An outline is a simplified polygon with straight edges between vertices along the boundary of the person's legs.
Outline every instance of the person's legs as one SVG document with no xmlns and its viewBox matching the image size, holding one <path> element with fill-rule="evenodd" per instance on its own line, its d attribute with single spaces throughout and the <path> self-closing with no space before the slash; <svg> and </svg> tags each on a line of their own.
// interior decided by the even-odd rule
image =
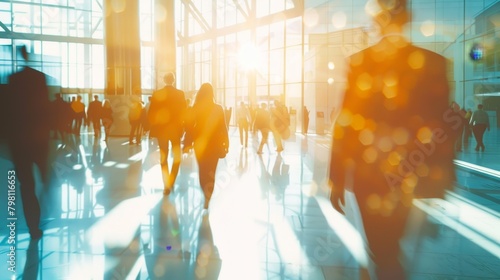
<svg viewBox="0 0 500 280">
<path fill-rule="evenodd" d="M 247 121 L 245 121 L 243 125 L 244 137 L 244 146 L 247 147 L 248 145 L 248 133 L 249 127 L 248 127 L 249 125 Z"/>
<path fill-rule="evenodd" d="M 480 142 L 479 136 L 480 138 L 479 133 L 479 127 L 478 125 L 474 125 L 473 127 L 472 125 L 472 130 L 474 137 L 476 140 L 476 145 L 475 150 L 478 151 L 479 151 L 480 144 L 479 140 Z"/>
<path fill-rule="evenodd" d="M 76 135 L 80 135 L 81 130 L 82 122 L 83 121 L 81 117 L 77 117 L 75 125 L 75 131 Z"/>
<path fill-rule="evenodd" d="M 130 145 L 133 141 L 135 134 L 136 127 L 137 123 L 135 121 L 131 121 L 130 124 L 131 128 L 130 126 L 129 139 L 129 140 Z M 160 140 L 159 141 L 160 143 Z"/>
<path fill-rule="evenodd" d="M 93 125 L 94 133 L 94 137 L 96 138 L 100 137 L 101 129 L 100 124 L 100 120 L 94 120 L 92 121 Z"/>
<path fill-rule="evenodd" d="M 169 184 L 170 179 L 170 175 L 168 163 L 169 149 L 169 144 L 170 144 L 168 139 L 160 138 L 158 138 L 158 142 L 160 153 L 160 163 L 162 172 L 162 176 L 164 185 L 164 192 L 162 192 L 166 195 L 170 194 L 171 190 L 172 190 L 170 185 Z"/>
<path fill-rule="evenodd" d="M 483 152 L 485 148 L 483 140 L 484 134 L 486 130 L 487 126 L 484 124 L 481 124 L 477 125 L 477 139 L 479 147 L 480 148 L 481 148 Z"/>
<path fill-rule="evenodd" d="M 268 135 L 269 131 L 266 129 L 260 129 L 262 136 L 262 137 L 257 153 L 262 153 L 263 148 L 266 143 L 267 143 L 268 139 Z"/>
<path fill-rule="evenodd" d="M 39 227 L 41 213 L 40 206 L 35 190 L 35 178 L 33 172 L 33 162 L 29 159 L 21 159 L 19 160 L 15 160 L 15 163 L 17 175 L 17 179 L 19 180 L 21 197 L 23 204 L 24 215 L 31 237 L 35 239 L 40 237 L 43 234 Z"/>
<path fill-rule="evenodd" d="M 141 123 L 142 122 L 138 121 L 136 128 L 135 134 L 136 144 L 140 144 L 140 143 L 142 139 L 142 132 L 143 128 Z"/>
<path fill-rule="evenodd" d="M 391 214 L 381 213 L 374 212 L 374 209 L 370 209 L 366 202 L 366 197 L 357 197 L 360 211 L 367 240 L 370 255 L 376 267 L 375 270 L 378 280 L 406 279 L 406 274 L 400 260 L 401 252 L 399 243 L 401 238 L 403 237 L 409 213 L 409 208 L 400 204 L 393 210 Z"/>
<path fill-rule="evenodd" d="M 242 145 L 244 144 L 243 141 L 243 125 L 241 120 L 238 120 L 238 127 L 240 140 L 240 144 Z"/>
<path fill-rule="evenodd" d="M 179 138 L 174 138 L 176 139 L 171 139 L 172 146 L 173 160 L 172 168 L 170 172 L 169 180 L 167 185 L 172 191 L 174 186 L 176 178 L 177 177 L 180 166 L 182 155 L 181 146 L 181 142 Z"/>
<path fill-rule="evenodd" d="M 204 205 L 204 209 L 208 209 L 208 208 L 215 185 L 215 179 L 216 169 L 218 162 L 218 158 L 212 156 L 206 157 L 201 158 L 197 156 L 197 159 L 199 167 L 199 177 L 200 185 L 203 191 L 205 199 Z"/>
<path fill-rule="evenodd" d="M 275 139 L 276 147 L 276 151 L 279 152 L 283 151 L 283 147 L 281 135 L 277 129 L 273 129 L 272 131 L 274 139 Z"/>
</svg>

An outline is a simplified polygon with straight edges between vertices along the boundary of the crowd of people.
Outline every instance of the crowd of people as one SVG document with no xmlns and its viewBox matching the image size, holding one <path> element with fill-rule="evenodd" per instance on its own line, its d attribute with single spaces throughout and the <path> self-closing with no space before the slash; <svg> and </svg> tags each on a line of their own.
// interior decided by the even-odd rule
<svg viewBox="0 0 500 280">
<path fill-rule="evenodd" d="M 484 151 L 483 135 L 489 128 L 489 120 L 481 105 L 471 114 L 460 109 L 455 103 L 449 108 L 449 90 L 446 75 L 446 60 L 441 56 L 413 45 L 400 34 L 410 17 L 405 0 L 393 1 L 378 0 L 382 10 L 373 16 L 383 36 L 376 45 L 353 55 L 349 60 L 346 92 L 333 133 L 328 180 L 331 189 L 330 200 L 334 209 L 341 213 L 345 210 L 345 191 L 353 192 L 357 201 L 366 236 L 367 250 L 376 265 L 375 273 L 378 279 L 405 279 L 405 272 L 400 260 L 399 241 L 404 234 L 413 198 L 441 198 L 455 180 L 453 160 L 455 151 L 461 149 L 462 139 L 457 147 L 456 140 L 469 127 L 477 140 L 476 151 Z M 160 161 L 165 197 L 173 191 L 182 158 L 182 143 L 186 152 L 193 148 L 199 169 L 199 183 L 205 197 L 204 208 L 207 214 L 214 188 L 217 166 L 220 159 L 225 157 L 229 150 L 228 121 L 226 110 L 215 101 L 214 89 L 210 83 L 202 83 L 191 106 L 183 91 L 175 88 L 175 73 L 167 73 L 164 77 L 165 86 L 153 93 L 147 106 L 140 99 L 132 100 L 129 112 L 130 129 L 129 144 L 139 144 L 145 131 L 149 131 L 149 137 L 157 139 L 160 152 Z M 87 110 L 80 95 L 67 102 L 58 94 L 53 102 L 49 103 L 45 80 L 42 73 L 27 67 L 10 78 L 9 84 L 12 94 L 10 101 L 14 108 L 24 108 L 11 113 L 16 115 L 12 124 L 20 129 L 14 130 L 10 140 L 13 161 L 18 171 L 27 222 L 32 238 L 38 238 L 43 234 L 39 228 L 40 209 L 34 190 L 33 163 L 38 164 L 43 172 L 47 167 L 48 126 L 43 120 L 51 109 L 54 113 L 50 124 L 62 140 L 70 133 L 79 135 L 83 124 L 92 125 L 95 137 L 99 137 L 104 124 L 105 140 L 114 121 L 110 102 L 94 96 Z M 243 101 L 238 105 L 236 115 L 241 147 L 248 147 L 248 131 L 261 134 L 256 153 L 261 154 L 271 132 L 279 155 L 284 150 L 283 139 L 290 137 L 290 117 L 285 105 L 275 99 L 273 106 L 263 101 L 259 107 L 249 108 Z M 39 91 L 38 100 L 25 95 Z M 368 84 L 359 80 L 391 81 Z M 174 162 L 169 166 L 170 150 Z M 304 107 L 304 111 L 308 117 L 309 111 Z"/>
<path fill-rule="evenodd" d="M 68 101 L 64 100 L 60 93 L 55 94 L 55 100 L 50 103 L 50 111 L 52 112 L 50 120 L 50 126 L 54 133 L 54 137 L 61 140 L 65 144 L 68 136 L 72 134 L 73 135 L 79 136 L 82 131 L 82 126 L 93 127 L 94 137 L 100 138 L 102 134 L 102 130 L 104 130 L 104 141 L 108 141 L 110 129 L 113 122 L 113 113 L 110 101 L 107 98 L 101 101 L 97 95 L 94 95 L 94 100 L 90 102 L 87 109 L 80 95 L 73 97 Z"/>
</svg>

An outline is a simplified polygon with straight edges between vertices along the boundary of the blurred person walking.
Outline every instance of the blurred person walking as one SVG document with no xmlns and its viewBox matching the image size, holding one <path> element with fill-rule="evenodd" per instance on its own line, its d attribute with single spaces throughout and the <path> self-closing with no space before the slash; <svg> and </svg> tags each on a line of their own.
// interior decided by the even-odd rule
<svg viewBox="0 0 500 280">
<path fill-rule="evenodd" d="M 485 152 L 485 147 L 483 139 L 486 129 L 490 132 L 490 126 L 489 117 L 487 113 L 483 109 L 483 105 L 479 104 L 476 111 L 474 111 L 471 117 L 470 122 L 472 126 L 472 131 L 474 136 L 476 140 L 476 144 L 475 151 L 480 151 Z"/>
<path fill-rule="evenodd" d="M 100 137 L 101 133 L 101 127 L 102 107 L 102 103 L 97 95 L 94 95 L 94 100 L 89 104 L 87 112 L 87 117 L 89 122 L 91 122 L 94 130 L 94 137 L 96 138 Z"/>
<path fill-rule="evenodd" d="M 129 140 L 129 144 L 135 144 L 139 145 L 141 141 L 142 137 L 140 130 L 141 128 L 141 117 L 143 113 L 143 106 L 139 96 L 133 96 L 132 99 L 131 105 L 130 105 L 128 117 L 130 125 Z"/>
<path fill-rule="evenodd" d="M 72 107 L 74 117 L 73 132 L 74 133 L 79 136 L 81 132 L 81 127 L 87 120 L 85 110 L 85 105 L 82 101 L 82 98 L 79 94 L 76 99 L 77 100 L 73 100 L 71 104 L 71 109 Z"/>
<path fill-rule="evenodd" d="M 271 109 L 271 129 L 276 145 L 276 151 L 279 153 L 284 150 L 283 143 L 283 139 L 287 140 L 290 136 L 290 131 L 289 127 L 290 123 L 290 119 L 287 108 L 278 100 L 274 100 L 274 105 Z"/>
<path fill-rule="evenodd" d="M 402 35 L 404 26 L 411 19 L 406 0 L 377 0 L 373 15 L 382 37 L 378 43 L 350 57 L 347 69 L 347 81 L 342 108 L 334 126 L 329 177 L 331 188 L 331 203 L 338 212 L 344 213 L 344 196 L 346 188 L 354 194 L 366 237 L 367 251 L 375 267 L 376 278 L 380 280 L 407 279 L 406 273 L 400 260 L 401 252 L 399 243 L 404 234 L 414 198 L 443 198 L 445 190 L 452 187 L 455 177 L 453 161 L 457 131 L 453 130 L 459 119 L 442 117 L 446 113 L 450 113 L 448 84 L 445 58 L 428 50 L 414 46 Z"/>
<path fill-rule="evenodd" d="M 199 181 L 205 197 L 204 205 L 204 209 L 208 210 L 209 205 L 215 186 L 215 179 L 216 171 L 219 159 L 225 157 L 229 147 L 229 138 L 225 119 L 224 110 L 221 105 L 215 103 L 215 99 L 212 85 L 209 83 L 203 83 L 196 96 L 193 106 L 194 118 L 193 129 L 194 149 L 199 168 Z"/>
<path fill-rule="evenodd" d="M 240 141 L 241 146 L 247 147 L 248 145 L 248 136 L 250 117 L 249 109 L 243 101 L 241 101 L 239 106 L 236 111 L 237 121 L 239 131 Z"/>
<path fill-rule="evenodd" d="M 148 114 L 148 120 L 150 127 L 150 136 L 157 138 L 160 151 L 160 160 L 164 184 L 164 195 L 169 195 L 173 189 L 180 165 L 182 154 L 181 145 L 181 141 L 184 131 L 184 119 L 187 106 L 184 92 L 174 87 L 175 79 L 174 73 L 170 72 L 164 76 L 165 87 L 153 93 Z M 173 158 L 172 168 L 169 169 L 168 159 L 170 147 L 172 148 Z"/>
<path fill-rule="evenodd" d="M 40 219 L 41 213 L 39 201 L 36 194 L 36 189 L 34 163 L 38 166 L 42 179 L 42 183 L 48 185 L 48 163 L 50 128 L 50 105 L 48 89 L 45 74 L 27 66 L 25 66 L 22 70 L 10 76 L 8 84 L 8 105 L 10 119 L 9 123 L 9 146 L 15 170 L 8 171 L 9 183 L 17 177 L 20 183 L 20 190 L 26 222 L 32 239 L 39 239 L 43 233 L 40 227 Z M 20 50 L 23 58 L 28 62 L 28 52 L 24 45 Z"/>
<path fill-rule="evenodd" d="M 263 152 L 263 148 L 265 144 L 268 144 L 268 137 L 270 129 L 270 125 L 271 121 L 270 113 L 267 108 L 267 103 L 263 102 L 260 107 L 256 109 L 255 118 L 253 125 L 253 130 L 256 131 L 260 131 L 261 133 L 261 140 L 258 147 L 257 152 L 257 154 L 262 154 Z"/>
</svg>

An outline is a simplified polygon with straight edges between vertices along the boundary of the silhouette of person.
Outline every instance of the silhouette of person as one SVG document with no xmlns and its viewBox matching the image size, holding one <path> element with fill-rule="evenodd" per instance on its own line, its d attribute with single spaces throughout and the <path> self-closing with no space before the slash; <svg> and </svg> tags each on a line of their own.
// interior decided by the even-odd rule
<svg viewBox="0 0 500 280">
<path fill-rule="evenodd" d="M 287 139 L 290 135 L 290 131 L 288 127 L 290 123 L 288 114 L 287 109 L 279 100 L 274 100 L 274 105 L 271 109 L 271 129 L 276 145 L 276 151 L 279 153 L 284 150 L 282 139 Z"/>
<path fill-rule="evenodd" d="M 193 129 L 194 147 L 195 155 L 198 163 L 199 171 L 199 182 L 205 196 L 204 209 L 208 209 L 209 203 L 214 190 L 216 169 L 220 156 L 215 148 L 223 144 L 228 150 L 229 146 L 229 138 L 225 120 L 224 109 L 220 105 L 215 103 L 213 88 L 210 83 L 203 83 L 196 96 L 193 108 L 195 116 Z"/>
<path fill-rule="evenodd" d="M 262 154 L 264 145 L 267 144 L 269 132 L 270 130 L 270 124 L 271 120 L 270 117 L 270 113 L 267 109 L 267 104 L 263 102 L 262 104 L 261 102 L 261 107 L 256 110 L 255 118 L 253 126 L 255 131 L 260 131 L 261 133 L 261 140 L 259 146 L 257 150 L 257 154 Z"/>
<path fill-rule="evenodd" d="M 94 137 L 96 138 L 100 137 L 101 131 L 101 127 L 102 107 L 102 103 L 97 95 L 94 95 L 94 101 L 90 102 L 89 107 L 88 105 L 87 116 L 89 121 L 92 122 L 93 127 L 94 131 Z"/>
<path fill-rule="evenodd" d="M 82 124 L 86 121 L 85 106 L 86 105 L 82 102 L 82 98 L 79 94 L 76 99 L 71 104 L 71 108 L 73 109 L 75 122 L 73 127 L 75 135 L 80 135 L 81 129 Z"/>
<path fill-rule="evenodd" d="M 181 141 L 184 131 L 184 119 L 187 106 L 184 92 L 174 87 L 175 77 L 174 73 L 170 72 L 164 76 L 165 87 L 153 93 L 148 114 L 148 118 L 150 126 L 150 136 L 157 138 L 160 150 L 160 160 L 164 183 L 164 194 L 167 195 L 173 190 L 174 184 L 178 173 L 182 155 L 181 146 Z M 168 160 L 170 144 L 172 148 L 173 158 L 172 170 L 169 170 Z"/>
<path fill-rule="evenodd" d="M 55 136 L 56 140 L 58 137 L 64 144 L 66 141 L 66 134 L 68 131 L 68 124 L 71 112 L 69 112 L 70 108 L 66 102 L 62 98 L 60 93 L 56 93 L 56 99 L 52 102 L 52 107 L 55 117 L 54 122 Z"/>
<path fill-rule="evenodd" d="M 141 138 L 140 132 L 141 118 L 143 110 L 142 104 L 138 96 L 134 96 L 130 107 L 128 116 L 130 125 L 129 140 L 129 144 L 140 144 Z"/>
<path fill-rule="evenodd" d="M 111 126 L 113 122 L 113 112 L 112 110 L 110 101 L 108 99 L 104 99 L 102 103 L 102 115 L 101 115 L 103 127 L 104 127 L 105 136 L 104 141 L 107 141 L 109 136 Z"/>
<path fill-rule="evenodd" d="M 305 105 L 304 107 L 303 105 L 303 128 L 302 132 L 305 136 L 307 134 L 309 125 L 309 116 L 310 112 Z"/>
<path fill-rule="evenodd" d="M 247 107 L 243 101 L 242 101 L 237 109 L 236 113 L 240 138 L 240 144 L 245 147 L 249 146 L 248 145 L 248 138 L 249 122 L 250 116 L 249 111 Z"/>
<path fill-rule="evenodd" d="M 15 172 L 20 183 L 20 189 L 24 213 L 28 228 L 32 239 L 39 239 L 42 235 L 42 231 L 39 227 L 40 219 L 40 206 L 35 189 L 35 179 L 33 167 L 35 163 L 38 167 L 44 184 L 48 184 L 48 161 L 50 130 L 50 118 L 46 117 L 50 114 L 50 104 L 47 84 L 45 74 L 27 66 L 20 71 L 9 76 L 8 91 L 9 113 L 10 119 L 9 140 L 11 155 L 15 168 Z M 22 46 L 20 50 L 23 58 L 28 61 L 28 53 L 26 47 Z"/>
<path fill-rule="evenodd" d="M 471 109 L 467 109 L 466 112 L 465 117 L 466 125 L 465 123 L 464 134 L 464 147 L 467 148 L 469 147 L 469 139 L 472 135 L 472 126 L 470 122 L 471 116 L 472 118 L 472 113 L 473 113 Z"/>
<path fill-rule="evenodd" d="M 449 107 L 449 92 L 445 58 L 433 52 L 414 46 L 402 36 L 404 25 L 411 19 L 406 0 L 377 0 L 378 9 L 374 14 L 375 21 L 379 26 L 382 37 L 375 45 L 351 56 L 347 68 L 347 81 L 342 108 L 334 126 L 329 177 L 331 188 L 330 200 L 336 210 L 343 214 L 344 196 L 346 188 L 354 193 L 364 227 L 369 254 L 375 266 L 375 273 L 378 279 L 406 279 L 405 271 L 398 258 L 400 254 L 399 242 L 404 233 L 413 197 L 443 197 L 445 189 L 451 187 L 455 178 L 453 160 L 456 135 L 451 122 L 456 120 L 444 116 L 451 111 Z"/>
<path fill-rule="evenodd" d="M 483 140 L 484 134 L 486 130 L 490 131 L 490 126 L 489 117 L 487 113 L 483 109 L 483 105 L 479 104 L 476 111 L 474 111 L 471 117 L 470 122 L 472 126 L 472 131 L 477 143 L 475 148 L 475 152 L 480 150 L 484 152 L 485 146 Z"/>
</svg>

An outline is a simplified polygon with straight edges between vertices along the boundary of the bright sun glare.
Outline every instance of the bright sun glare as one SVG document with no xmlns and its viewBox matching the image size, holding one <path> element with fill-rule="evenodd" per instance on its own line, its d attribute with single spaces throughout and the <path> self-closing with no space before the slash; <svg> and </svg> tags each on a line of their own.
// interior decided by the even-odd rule
<svg viewBox="0 0 500 280">
<path fill-rule="evenodd" d="M 259 52 L 257 48 L 252 44 L 248 43 L 244 44 L 242 44 L 239 50 L 238 55 L 238 62 L 241 68 L 242 69 L 246 71 L 255 69 L 257 67 L 259 60 Z"/>
</svg>

